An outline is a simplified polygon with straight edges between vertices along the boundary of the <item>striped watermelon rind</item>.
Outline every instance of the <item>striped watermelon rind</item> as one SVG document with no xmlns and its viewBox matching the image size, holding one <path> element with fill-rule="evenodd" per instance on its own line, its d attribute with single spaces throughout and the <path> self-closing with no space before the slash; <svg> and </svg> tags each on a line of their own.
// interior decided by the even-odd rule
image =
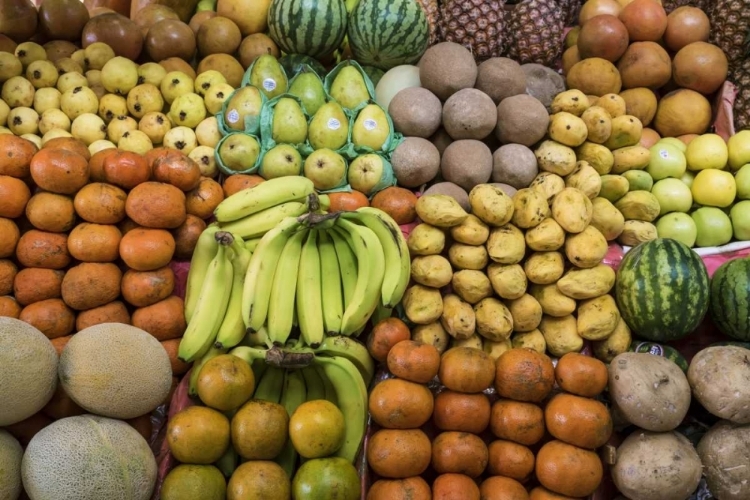
<svg viewBox="0 0 750 500">
<path fill-rule="evenodd" d="M 279 62 L 291 79 L 307 67 L 316 73 L 321 79 L 325 77 L 326 73 L 326 68 L 317 60 L 309 56 L 298 54 L 287 54 L 279 59 Z"/>
<path fill-rule="evenodd" d="M 683 338 L 697 328 L 707 313 L 709 306 L 710 281 L 706 267 L 701 258 L 688 246 L 674 239 L 660 238 L 642 243 L 626 253 L 618 269 L 615 290 L 616 301 L 622 317 L 637 337 L 654 342 L 669 342 Z"/>
<path fill-rule="evenodd" d="M 642 353 L 646 353 L 667 358 L 679 366 L 684 372 L 688 372 L 689 364 L 683 355 L 678 351 L 672 347 L 650 342 L 642 342 L 637 340 L 633 342 L 628 350 L 631 352 Z"/>
<path fill-rule="evenodd" d="M 268 29 L 269 35 L 280 48 L 287 54 L 301 54 L 316 58 L 331 54 L 340 46 L 346 33 L 347 25 L 347 13 L 344 0 L 272 0 L 268 14 Z"/>
<path fill-rule="evenodd" d="M 715 272 L 711 281 L 711 289 L 710 312 L 713 322 L 722 333 L 734 339 L 746 342 L 750 341 L 750 258 L 740 258 L 724 262 Z"/>
<path fill-rule="evenodd" d="M 399 65 L 416 63 L 429 45 L 429 25 L 424 11 L 419 2 L 412 0 L 360 0 L 356 8 L 352 11 L 347 32 L 350 46 L 355 59 L 361 64 L 378 68 L 385 71 Z"/>
</svg>

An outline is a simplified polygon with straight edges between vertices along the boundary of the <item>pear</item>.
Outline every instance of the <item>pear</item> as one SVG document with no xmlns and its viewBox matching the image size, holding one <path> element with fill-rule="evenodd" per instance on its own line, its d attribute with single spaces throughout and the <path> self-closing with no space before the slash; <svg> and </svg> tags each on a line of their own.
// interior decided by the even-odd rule
<svg viewBox="0 0 750 500">
<path fill-rule="evenodd" d="M 302 169 L 302 158 L 299 152 L 292 146 L 288 144 L 279 144 L 267 151 L 262 160 L 261 169 L 263 176 L 266 180 L 279 177 L 288 176 L 299 176 Z"/>
<path fill-rule="evenodd" d="M 358 156 L 350 165 L 348 172 L 348 182 L 352 188 L 369 196 L 381 180 L 385 171 L 385 167 L 383 158 L 376 154 L 366 154 Z"/>
<path fill-rule="evenodd" d="M 345 178 L 346 174 L 347 166 L 345 159 L 333 150 L 327 148 L 323 148 L 315 151 L 306 158 L 304 165 L 304 176 L 312 181 L 316 189 L 320 191 L 332 189 L 340 185 Z"/>
<path fill-rule="evenodd" d="M 304 142 L 307 138 L 307 121 L 300 105 L 293 99 L 285 97 L 278 100 L 275 106 L 273 116 L 272 137 L 275 142 L 280 143 L 298 144 Z"/>
<path fill-rule="evenodd" d="M 314 150 L 325 148 L 336 150 L 340 148 L 346 144 L 348 137 L 349 123 L 347 118 L 341 105 L 336 102 L 331 102 L 323 105 L 313 117 L 308 128 L 308 139 Z"/>
<path fill-rule="evenodd" d="M 325 91 L 321 80 L 314 72 L 307 70 L 297 75 L 289 89 L 288 93 L 296 96 L 301 100 L 307 112 L 310 116 L 314 115 L 318 110 L 326 101 Z"/>
<path fill-rule="evenodd" d="M 261 93 L 255 86 L 245 86 L 235 91 L 226 106 L 226 110 L 224 116 L 226 125 L 229 129 L 240 131 L 244 130 L 246 117 L 255 117 L 259 116 L 263 102 Z"/>
<path fill-rule="evenodd" d="M 352 143 L 356 146 L 365 146 L 377 151 L 381 150 L 391 131 L 386 114 L 381 107 L 371 104 L 364 107 L 359 113 L 352 128 Z"/>
<path fill-rule="evenodd" d="M 288 81 L 283 69 L 274 55 L 264 54 L 257 58 L 251 71 L 250 78 L 250 84 L 258 88 L 270 99 L 286 92 L 288 88 Z"/>
<path fill-rule="evenodd" d="M 219 149 L 218 153 L 225 167 L 234 171 L 243 171 L 252 168 L 256 162 L 260 152 L 260 147 L 257 140 L 253 136 L 242 134 L 232 134 L 224 140 Z"/>
<path fill-rule="evenodd" d="M 363 103 L 368 101 L 370 97 L 364 78 L 357 68 L 353 66 L 344 66 L 338 73 L 334 79 L 329 92 L 332 98 L 338 102 L 344 107 L 350 109 L 355 109 Z"/>
</svg>

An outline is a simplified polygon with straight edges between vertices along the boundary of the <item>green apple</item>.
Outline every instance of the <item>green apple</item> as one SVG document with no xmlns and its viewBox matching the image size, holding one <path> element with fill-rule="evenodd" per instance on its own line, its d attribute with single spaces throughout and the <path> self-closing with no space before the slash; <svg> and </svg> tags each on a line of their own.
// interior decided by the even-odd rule
<svg viewBox="0 0 750 500">
<path fill-rule="evenodd" d="M 680 178 L 680 180 L 684 183 L 690 188 L 692 187 L 694 179 L 695 179 L 695 175 L 694 173 L 690 171 L 686 171 Z"/>
<path fill-rule="evenodd" d="M 234 171 L 243 171 L 252 168 L 256 162 L 260 151 L 260 147 L 257 140 L 252 136 L 241 133 L 236 133 L 230 135 L 224 140 L 219 148 L 218 154 L 225 167 Z"/>
<path fill-rule="evenodd" d="M 703 207 L 694 211 L 691 216 L 696 225 L 697 231 L 696 244 L 700 247 L 705 247 L 720 246 L 729 242 L 732 238 L 733 232 L 732 223 L 729 217 L 725 212 L 718 208 L 712 207 Z"/>
<path fill-rule="evenodd" d="M 675 145 L 668 142 L 660 141 L 650 148 L 650 161 L 646 170 L 656 182 L 657 181 L 669 177 L 679 178 L 685 173 L 687 164 L 685 156 L 682 150 Z"/>
<path fill-rule="evenodd" d="M 728 163 L 732 171 L 737 171 L 744 165 L 750 163 L 750 130 L 743 130 L 730 137 L 727 142 L 728 154 Z"/>
<path fill-rule="evenodd" d="M 305 177 L 313 181 L 315 188 L 320 191 L 328 190 L 337 187 L 344 182 L 346 178 L 347 164 L 345 159 L 333 150 L 327 148 L 323 148 L 315 151 L 305 160 L 303 169 Z"/>
<path fill-rule="evenodd" d="M 737 194 L 737 198 L 745 200 L 750 198 L 750 162 L 740 168 L 735 175 L 735 179 Z"/>
<path fill-rule="evenodd" d="M 279 177 L 288 176 L 299 176 L 302 168 L 302 158 L 299 152 L 292 146 L 288 144 L 279 144 L 266 152 L 261 163 L 261 167 L 262 175 L 266 180 Z"/>
<path fill-rule="evenodd" d="M 656 223 L 657 233 L 660 238 L 668 238 L 675 239 L 691 247 L 695 245 L 697 234 L 697 229 L 696 224 L 692 217 L 686 213 L 674 212 L 676 213 L 670 213 L 659 218 Z"/>
<path fill-rule="evenodd" d="M 728 160 L 728 152 L 727 145 L 723 138 L 716 134 L 704 134 L 691 141 L 686 150 L 685 155 L 688 169 L 695 171 L 707 169 L 724 169 Z"/>
<path fill-rule="evenodd" d="M 664 215 L 671 212 L 689 212 L 693 202 L 691 190 L 679 179 L 668 178 L 657 181 L 652 188 L 651 192 L 658 200 L 660 207 L 660 215 Z"/>
<path fill-rule="evenodd" d="M 730 217 L 732 222 L 734 235 L 735 239 L 743 241 L 750 240 L 750 201 L 746 200 L 747 201 L 742 201 L 736 204 L 731 208 Z"/>
<path fill-rule="evenodd" d="M 656 143 L 667 144 L 672 145 L 678 149 L 684 154 L 688 146 L 681 140 L 677 138 L 673 137 L 666 137 L 661 139 Z"/>
</svg>

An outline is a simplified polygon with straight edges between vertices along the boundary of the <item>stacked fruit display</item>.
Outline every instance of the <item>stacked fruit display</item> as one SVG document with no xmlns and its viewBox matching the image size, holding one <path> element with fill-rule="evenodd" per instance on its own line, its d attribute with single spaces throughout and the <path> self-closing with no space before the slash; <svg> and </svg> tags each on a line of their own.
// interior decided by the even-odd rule
<svg viewBox="0 0 750 500">
<path fill-rule="evenodd" d="M 630 331 L 621 318 L 613 297 L 609 293 L 615 283 L 615 272 L 602 262 L 608 247 L 605 235 L 610 232 L 611 214 L 597 209 L 584 191 L 573 186 L 573 178 L 558 185 L 548 180 L 543 175 L 531 187 L 519 190 L 511 197 L 493 185 L 479 184 L 468 194 L 472 213 L 465 212 L 452 197 L 441 195 L 424 195 L 417 201 L 417 211 L 422 221 L 410 234 L 407 242 L 412 256 L 412 286 L 406 290 L 403 302 L 406 317 L 416 326 L 416 338 L 473 345 L 496 355 L 512 347 L 528 347 L 557 357 L 582 349 L 586 340 L 594 341 L 594 351 L 605 360 L 626 350 L 630 343 Z M 448 294 L 441 290 L 450 285 Z"/>
<path fill-rule="evenodd" d="M 406 340 L 395 344 L 387 354 L 387 366 L 392 377 L 376 383 L 370 394 L 369 411 L 379 428 L 367 442 L 368 463 L 377 477 L 368 492 L 368 500 L 407 498 L 406 491 L 412 489 L 418 498 L 453 498 L 460 493 L 463 498 L 529 498 L 526 489 L 531 489 L 531 499 L 554 494 L 585 498 L 596 490 L 603 477 L 602 462 L 593 450 L 606 443 L 612 432 L 612 421 L 608 409 L 596 399 L 607 386 L 607 368 L 601 361 L 575 353 L 564 354 L 555 368 L 547 356 L 529 349 L 514 349 L 502 354 L 496 361 L 482 351 L 467 347 L 453 347 L 441 355 L 434 346 L 411 340 Z M 441 387 L 433 396 L 427 385 L 436 375 Z M 556 395 L 551 394 L 556 381 L 559 387 Z M 488 397 L 486 389 L 495 389 Z M 530 482 L 533 476 L 540 485 Z"/>
<path fill-rule="evenodd" d="M 48 141 L 40 151 L 28 140 L 3 134 L 0 143 L 8 153 L 0 164 L 0 182 L 3 250 L 2 254 L 3 314 L 29 322 L 59 344 L 64 345 L 73 333 L 95 324 L 109 322 L 132 324 L 147 331 L 164 343 L 165 348 L 174 353 L 185 328 L 182 299 L 174 295 L 175 277 L 170 265 L 172 259 L 191 256 L 197 235 L 205 228 L 204 220 L 223 197 L 221 186 L 210 178 L 202 178 L 197 164 L 178 150 L 154 149 L 146 156 L 115 149 L 107 149 L 90 156 L 85 144 L 72 138 L 58 138 Z M 184 373 L 188 367 L 175 359 L 175 373 Z"/>
</svg>

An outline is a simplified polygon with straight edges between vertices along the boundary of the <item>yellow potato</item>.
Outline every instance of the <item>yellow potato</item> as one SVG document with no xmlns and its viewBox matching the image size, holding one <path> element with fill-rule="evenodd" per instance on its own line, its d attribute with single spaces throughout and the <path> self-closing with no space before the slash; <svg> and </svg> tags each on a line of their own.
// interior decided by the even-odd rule
<svg viewBox="0 0 750 500">
<path fill-rule="evenodd" d="M 534 350 L 540 353 L 544 354 L 546 350 L 546 342 L 544 336 L 537 328 L 531 331 L 522 333 L 516 333 L 512 336 L 511 340 L 513 348 L 526 348 Z"/>
<path fill-rule="evenodd" d="M 547 349 L 553 356 L 560 357 L 570 352 L 578 352 L 584 347 L 584 339 L 580 337 L 577 331 L 576 319 L 571 315 L 559 317 L 544 316 L 538 328 L 543 334 L 546 343 Z"/>
<path fill-rule="evenodd" d="M 613 297 L 609 293 L 601 296 L 583 301 L 579 304 L 577 315 L 577 328 L 580 336 L 587 340 L 598 341 L 604 340 L 612 334 L 620 320 L 620 313 Z"/>
<path fill-rule="evenodd" d="M 476 270 L 462 270 L 454 273 L 451 283 L 453 291 L 463 299 L 471 304 L 475 304 L 484 298 L 492 295 L 493 290 L 490 280 L 484 272 Z"/>
<path fill-rule="evenodd" d="M 529 256 L 524 264 L 524 269 L 528 279 L 531 283 L 540 284 L 548 284 L 555 283 L 563 274 L 565 267 L 564 256 L 559 252 L 535 252 Z"/>
<path fill-rule="evenodd" d="M 543 221 L 537 226 L 526 231 L 525 236 L 525 241 L 529 248 L 535 251 L 554 251 L 560 249 L 564 244 L 566 235 L 564 229 L 552 218 L 548 218 Z"/>
<path fill-rule="evenodd" d="M 600 296 L 609 292 L 614 285 L 616 276 L 615 271 L 610 267 L 604 264 L 600 264 L 592 268 L 583 269 L 573 268 L 569 269 L 557 283 L 557 286 L 561 293 L 573 299 L 580 300 L 588 299 Z"/>
<path fill-rule="evenodd" d="M 530 294 L 524 294 L 522 297 L 508 302 L 508 307 L 513 318 L 514 332 L 528 332 L 537 328 L 541 320 L 543 315 L 541 306 L 537 300 Z"/>
<path fill-rule="evenodd" d="M 506 224 L 506 225 L 492 229 L 487 244 L 487 250 L 490 258 L 495 262 L 503 264 L 514 264 L 520 262 L 524 257 L 526 248 L 525 237 L 522 231 L 512 224 Z"/>
<path fill-rule="evenodd" d="M 441 318 L 441 324 L 445 330 L 451 337 L 463 339 L 468 338 L 474 334 L 476 325 L 476 320 L 474 311 L 472 307 L 469 303 L 463 301 L 458 295 L 452 294 L 447 294 L 443 299 L 443 310 Z"/>
<path fill-rule="evenodd" d="M 540 304 L 545 315 L 555 317 L 560 317 L 570 315 L 576 310 L 577 302 L 573 299 L 561 293 L 555 284 L 547 285 L 531 285 L 529 292 Z"/>
<path fill-rule="evenodd" d="M 453 239 L 457 242 L 469 245 L 481 245 L 485 244 L 489 236 L 489 227 L 476 216 L 470 213 L 469 216 L 459 225 L 450 228 L 450 233 Z"/>
<path fill-rule="evenodd" d="M 491 263 L 487 269 L 487 274 L 494 292 L 503 299 L 516 299 L 522 296 L 526 292 L 527 286 L 527 277 L 521 264 L 509 264 L 507 265 L 495 263 Z"/>
<path fill-rule="evenodd" d="M 417 284 L 406 290 L 402 301 L 407 318 L 412 322 L 418 324 L 429 324 L 439 319 L 443 312 L 443 300 L 439 290 L 434 288 L 427 287 Z"/>
<path fill-rule="evenodd" d="M 565 253 L 568 261 L 578 268 L 590 268 L 599 264 L 606 255 L 608 250 L 608 243 L 606 239 L 599 230 L 590 225 L 585 228 L 582 232 L 575 234 L 568 235 L 565 244 Z"/>
<path fill-rule="evenodd" d="M 487 297 L 474 306 L 477 333 L 486 339 L 496 342 L 500 342 L 509 339 L 514 327 L 513 318 L 508 308 L 501 301 L 491 297 Z"/>
</svg>

